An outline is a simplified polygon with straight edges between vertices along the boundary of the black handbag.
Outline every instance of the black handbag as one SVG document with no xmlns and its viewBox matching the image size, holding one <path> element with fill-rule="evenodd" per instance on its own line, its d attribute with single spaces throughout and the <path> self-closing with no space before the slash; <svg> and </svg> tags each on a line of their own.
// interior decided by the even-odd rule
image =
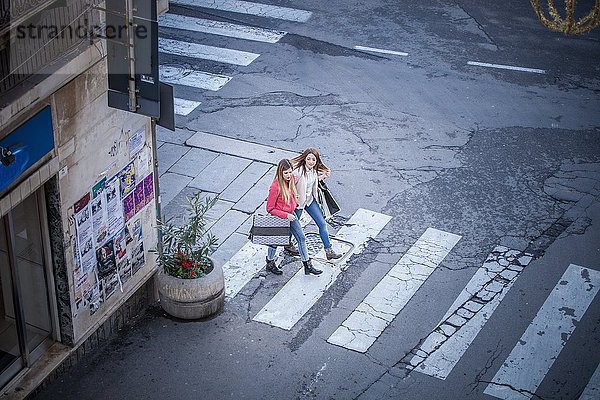
<svg viewBox="0 0 600 400">
<path fill-rule="evenodd" d="M 264 245 L 277 246 L 284 246 L 290 244 L 290 221 L 270 214 L 265 215 L 255 214 L 253 217 L 253 222 L 249 237 L 252 243 Z"/>
<path fill-rule="evenodd" d="M 319 205 L 325 219 L 329 219 L 341 210 L 339 205 L 331 193 L 325 182 L 322 180 L 318 182 L 317 195 L 317 202 Z"/>
</svg>

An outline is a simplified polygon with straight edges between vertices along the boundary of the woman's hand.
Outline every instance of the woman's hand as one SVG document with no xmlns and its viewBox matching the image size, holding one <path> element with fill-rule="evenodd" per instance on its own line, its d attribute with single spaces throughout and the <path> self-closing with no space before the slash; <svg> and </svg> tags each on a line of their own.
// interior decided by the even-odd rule
<svg viewBox="0 0 600 400">
<path fill-rule="evenodd" d="M 319 180 L 323 180 L 329 177 L 331 173 L 329 172 L 331 171 L 320 171 L 318 177 Z"/>
<path fill-rule="evenodd" d="M 287 215 L 287 220 L 292 221 L 293 221 L 297 219 L 295 215 L 292 213 L 291 213 Z"/>
</svg>

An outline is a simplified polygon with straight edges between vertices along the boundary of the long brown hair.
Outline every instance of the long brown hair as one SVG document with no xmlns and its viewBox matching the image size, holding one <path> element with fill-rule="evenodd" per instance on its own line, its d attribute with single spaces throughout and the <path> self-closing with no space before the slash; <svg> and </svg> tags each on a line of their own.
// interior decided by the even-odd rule
<svg viewBox="0 0 600 400">
<path fill-rule="evenodd" d="M 283 172 L 287 170 L 292 169 L 292 163 L 287 159 L 283 159 L 279 161 L 277 166 L 276 173 L 274 181 L 278 183 L 279 192 L 283 199 L 286 204 L 289 204 L 292 196 L 296 197 L 297 192 L 293 176 L 289 182 L 285 180 L 283 176 Z"/>
<path fill-rule="evenodd" d="M 329 172 L 330 170 L 322 161 L 318 149 L 314 147 L 310 147 L 305 150 L 300 155 L 295 157 L 290 160 L 294 165 L 296 169 L 300 169 L 303 174 L 306 174 L 306 159 L 309 154 L 314 155 L 316 159 L 316 163 L 314 169 L 317 173 L 320 172 Z"/>
</svg>

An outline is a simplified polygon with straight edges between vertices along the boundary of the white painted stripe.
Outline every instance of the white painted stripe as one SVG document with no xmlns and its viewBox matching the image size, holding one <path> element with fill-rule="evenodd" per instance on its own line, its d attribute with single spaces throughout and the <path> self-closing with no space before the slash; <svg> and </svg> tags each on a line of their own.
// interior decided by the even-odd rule
<svg viewBox="0 0 600 400">
<path fill-rule="evenodd" d="M 595 372 L 586 386 L 583 392 L 579 398 L 579 400 L 596 400 L 600 399 L 600 365 L 596 368 Z"/>
<path fill-rule="evenodd" d="M 201 102 L 179 98 L 174 98 L 174 106 L 175 114 L 185 116 L 189 114 L 201 104 Z"/>
<path fill-rule="evenodd" d="M 230 49 L 204 45 L 195 43 L 179 41 L 170 39 L 159 38 L 159 51 L 163 53 L 173 54 L 198 59 L 210 60 L 235 65 L 247 66 L 259 56 L 259 54 Z"/>
<path fill-rule="evenodd" d="M 412 297 L 460 239 L 461 236 L 431 228 L 428 228 L 417 241 L 398 262 L 383 278 L 352 313 L 328 339 L 329 343 L 360 352 L 366 352 L 384 330 L 395 317 L 406 305 Z"/>
<path fill-rule="evenodd" d="M 159 26 L 179 29 L 222 36 L 268 43 L 276 43 L 287 33 L 283 31 L 277 31 L 263 28 L 246 26 L 223 22 L 174 14 L 166 14 L 159 17 Z"/>
<path fill-rule="evenodd" d="M 517 260 L 518 265 L 510 265 L 511 256 L 520 252 L 497 247 L 488 257 L 482 267 L 478 269 L 441 320 L 435 330 L 424 340 L 416 354 L 410 361 L 410 365 L 416 366 L 415 370 L 422 373 L 441 379 L 446 379 L 465 352 L 513 285 L 524 266 L 528 265 L 532 258 L 528 255 L 524 255 Z M 461 327 L 448 337 L 440 333 L 444 331 L 441 325 L 447 321 Z M 469 300 L 475 295 L 488 302 L 477 311 L 479 304 L 469 304 Z M 470 319 L 466 319 L 467 315 L 460 312 L 471 314 L 469 310 L 472 306 L 474 314 Z M 503 285 L 496 278 L 505 279 L 509 282 Z M 504 253 L 507 257 L 498 258 L 495 254 Z M 444 324 L 444 328 L 452 330 L 452 326 Z M 454 314 L 454 319 L 448 319 Z"/>
<path fill-rule="evenodd" d="M 239 292 L 266 264 L 266 258 L 268 247 L 263 245 L 259 245 L 248 242 L 227 262 L 223 266 L 225 285 L 225 293 L 227 300 L 235 297 Z M 300 222 L 304 228 L 310 221 L 310 216 L 307 220 L 303 212 Z M 276 258 L 276 263 L 281 262 L 280 258 Z M 277 257 L 281 256 L 280 251 Z"/>
<path fill-rule="evenodd" d="M 162 82 L 193 87 L 207 90 L 216 91 L 222 88 L 232 78 L 227 76 L 212 74 L 205 72 L 188 69 L 173 65 L 160 65 L 159 70 L 160 79 Z"/>
<path fill-rule="evenodd" d="M 555 361 L 600 288 L 600 272 L 571 264 L 567 269 L 558 283 L 554 288 L 533 320 L 483 393 L 503 399 L 531 398 Z"/>
<path fill-rule="evenodd" d="M 297 22 L 306 22 L 311 16 L 313 12 L 302 10 L 251 2 L 235 0 L 171 0 L 170 4 L 182 5 L 186 6 L 201 7 L 225 11 L 271 18 L 279 19 Z"/>
<path fill-rule="evenodd" d="M 374 48 L 370 47 L 362 46 L 354 46 L 354 49 L 364 51 L 374 52 L 379 53 L 395 55 L 404 56 L 408 56 L 408 53 L 390 50 Z"/>
<path fill-rule="evenodd" d="M 512 70 L 516 71 L 529 72 L 541 74 L 545 74 L 546 72 L 545 70 L 539 69 L 520 67 L 510 66 L 508 65 L 494 64 L 477 62 L 471 61 L 466 62 L 468 65 L 485 67 L 501 69 Z"/>
<path fill-rule="evenodd" d="M 313 265 L 324 272 L 320 276 L 305 275 L 303 269 L 299 270 L 273 298 L 265 305 L 253 319 L 257 321 L 279 327 L 283 329 L 290 330 L 315 303 L 322 295 L 335 281 L 340 272 L 347 268 L 347 261 L 342 261 L 334 266 L 313 261 Z M 336 237 L 352 242 L 355 246 L 351 254 L 357 254 L 361 252 L 369 239 L 374 238 L 385 226 L 390 221 L 391 217 L 380 213 L 363 209 L 359 209 L 338 232 Z"/>
<path fill-rule="evenodd" d="M 239 292 L 266 264 L 265 260 L 267 252 L 267 246 L 259 245 L 248 242 L 223 266 L 225 285 L 225 294 L 228 299 L 235 297 Z"/>
</svg>

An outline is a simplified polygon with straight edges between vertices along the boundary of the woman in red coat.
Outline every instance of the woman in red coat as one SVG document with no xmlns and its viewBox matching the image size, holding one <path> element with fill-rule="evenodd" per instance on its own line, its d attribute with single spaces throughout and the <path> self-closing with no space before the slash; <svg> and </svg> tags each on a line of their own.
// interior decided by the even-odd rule
<svg viewBox="0 0 600 400">
<path fill-rule="evenodd" d="M 270 187 L 266 207 L 266 211 L 273 215 L 290 221 L 290 229 L 292 234 L 298 243 L 298 250 L 304 266 L 304 270 L 305 274 L 309 274 L 320 275 L 322 271 L 314 268 L 311 263 L 306 245 L 306 239 L 303 231 L 298 219 L 294 213 L 297 205 L 297 198 L 298 196 L 292 171 L 293 171 L 291 162 L 286 159 L 282 159 L 278 164 L 275 177 Z M 276 247 L 269 246 L 266 261 L 266 270 L 277 275 L 283 274 L 281 270 L 274 262 Z"/>
</svg>

